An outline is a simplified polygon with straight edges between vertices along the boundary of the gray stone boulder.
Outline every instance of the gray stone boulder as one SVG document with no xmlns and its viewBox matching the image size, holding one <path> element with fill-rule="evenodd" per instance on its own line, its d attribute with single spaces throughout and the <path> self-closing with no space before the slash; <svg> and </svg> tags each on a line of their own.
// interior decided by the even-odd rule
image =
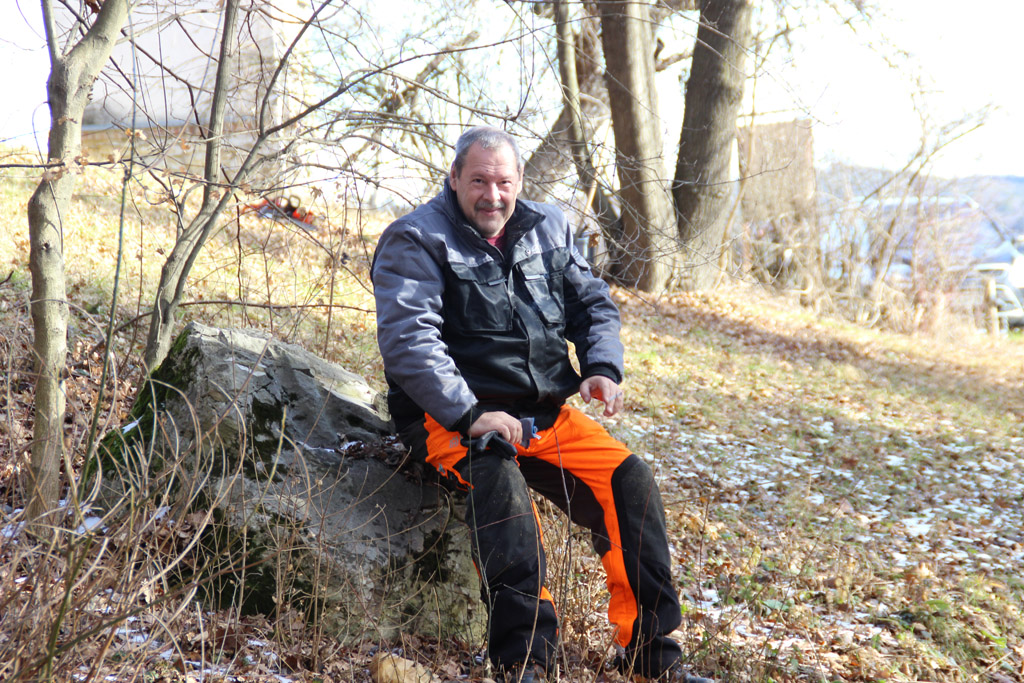
<svg viewBox="0 0 1024 683">
<path fill-rule="evenodd" d="M 211 512 L 201 545 L 204 559 L 180 579 L 197 583 L 206 595 L 222 604 L 241 604 L 246 611 L 268 613 L 283 607 L 299 611 L 344 639 L 391 638 L 400 632 L 476 641 L 481 637 L 485 620 L 460 507 L 438 482 L 400 468 L 405 454 L 395 438 L 381 397 L 361 378 L 298 347 L 251 330 L 224 330 L 193 323 L 187 326 L 133 408 L 131 423 L 107 436 L 91 472 L 99 477 L 104 500 L 157 499 L 195 519 L 197 510 Z"/>
</svg>

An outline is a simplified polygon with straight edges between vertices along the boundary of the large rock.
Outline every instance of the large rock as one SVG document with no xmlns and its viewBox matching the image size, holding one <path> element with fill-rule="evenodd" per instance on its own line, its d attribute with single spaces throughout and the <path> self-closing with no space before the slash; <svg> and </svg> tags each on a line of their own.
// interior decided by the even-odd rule
<svg viewBox="0 0 1024 683">
<path fill-rule="evenodd" d="M 169 496 L 181 508 L 214 510 L 214 520 L 203 539 L 210 561 L 190 578 L 210 582 L 211 594 L 223 603 L 242 603 L 247 610 L 270 612 L 284 600 L 344 638 L 393 637 L 398 631 L 475 640 L 481 635 L 484 619 L 464 525 L 458 519 L 460 509 L 437 483 L 422 482 L 395 468 L 403 456 L 379 396 L 359 377 L 304 350 L 253 331 L 215 329 L 194 322 L 185 329 L 132 411 L 135 421 L 104 439 L 102 478 L 107 500 L 123 500 L 128 489 L 138 498 Z"/>
</svg>

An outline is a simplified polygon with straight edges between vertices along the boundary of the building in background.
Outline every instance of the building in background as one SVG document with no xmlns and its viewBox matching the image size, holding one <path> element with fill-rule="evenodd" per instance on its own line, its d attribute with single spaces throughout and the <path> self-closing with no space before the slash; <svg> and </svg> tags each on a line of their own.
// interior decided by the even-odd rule
<svg viewBox="0 0 1024 683">
<path fill-rule="evenodd" d="M 223 3 L 216 0 L 155 0 L 138 5 L 125 32 L 133 38 L 118 45 L 108 66 L 96 84 L 83 121 L 83 150 L 92 158 L 124 158 L 132 138 L 130 131 L 135 129 L 136 163 L 166 172 L 201 176 L 205 158 L 205 139 L 215 87 L 223 20 Z M 232 40 L 236 61 L 227 88 L 227 99 L 221 165 L 222 180 L 228 181 L 243 162 L 261 131 L 279 124 L 297 111 L 299 80 L 291 59 L 287 68 L 279 69 L 282 59 L 303 23 L 300 0 L 251 0 L 242 5 Z M 301 155 L 286 129 L 269 137 L 262 147 L 257 168 L 247 182 L 257 191 L 291 181 L 286 177 Z"/>
</svg>

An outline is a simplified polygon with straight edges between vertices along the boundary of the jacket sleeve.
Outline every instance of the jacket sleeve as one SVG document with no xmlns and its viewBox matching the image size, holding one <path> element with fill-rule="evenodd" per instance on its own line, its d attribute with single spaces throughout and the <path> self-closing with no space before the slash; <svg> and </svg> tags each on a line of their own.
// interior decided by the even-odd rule
<svg viewBox="0 0 1024 683">
<path fill-rule="evenodd" d="M 371 270 L 377 313 L 377 336 L 386 374 L 410 397 L 446 429 L 465 432 L 473 420 L 476 398 L 456 367 L 441 338 L 443 277 L 440 265 L 430 252 L 419 230 L 413 225 L 401 222 L 390 225 L 379 240 Z"/>
<path fill-rule="evenodd" d="M 600 374 L 620 383 L 623 379 L 624 365 L 624 348 L 620 339 L 620 318 L 618 310 L 611 298 L 608 284 L 594 275 L 585 259 L 575 246 L 571 229 L 566 223 L 566 239 L 571 256 L 564 270 L 563 277 L 566 317 L 566 338 L 574 344 L 583 378 Z"/>
</svg>

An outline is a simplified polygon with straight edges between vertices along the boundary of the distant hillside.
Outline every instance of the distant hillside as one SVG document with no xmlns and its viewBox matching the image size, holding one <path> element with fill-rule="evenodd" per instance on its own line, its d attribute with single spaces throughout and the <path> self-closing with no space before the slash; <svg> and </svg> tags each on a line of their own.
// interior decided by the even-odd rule
<svg viewBox="0 0 1024 683">
<path fill-rule="evenodd" d="M 974 176 L 960 181 L 966 192 L 976 200 L 996 223 L 1013 235 L 1024 235 L 1024 177 L 1016 176 Z"/>
<path fill-rule="evenodd" d="M 983 212 L 996 224 L 1006 237 L 1024 234 L 1024 177 L 1014 176 L 972 176 L 956 179 L 933 177 L 928 179 L 929 192 L 935 195 L 967 195 L 980 205 Z M 833 202 L 843 203 L 851 198 L 869 194 L 891 177 L 892 172 L 882 169 L 841 164 L 834 164 L 816 170 L 819 205 L 827 206 Z"/>
</svg>

